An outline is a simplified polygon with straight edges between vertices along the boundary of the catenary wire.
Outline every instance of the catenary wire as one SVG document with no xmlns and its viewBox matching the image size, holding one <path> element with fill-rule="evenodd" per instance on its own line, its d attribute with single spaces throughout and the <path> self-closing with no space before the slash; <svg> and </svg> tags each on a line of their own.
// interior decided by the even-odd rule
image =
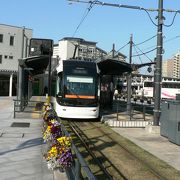
<svg viewBox="0 0 180 180">
<path fill-rule="evenodd" d="M 148 11 L 144 9 L 144 10 L 147 14 L 151 22 L 156 26 L 158 26 L 156 23 L 155 24 L 151 17 Z"/>
<path fill-rule="evenodd" d="M 133 46 L 137 54 L 138 54 L 138 52 L 135 45 L 134 44 L 133 42 Z M 139 59 L 142 64 L 141 56 L 138 56 Z"/>
<path fill-rule="evenodd" d="M 132 55 L 132 57 L 136 57 L 138 56 L 145 55 L 152 63 L 153 61 L 145 54 L 147 54 L 157 49 L 158 48 L 155 48 L 149 51 L 145 52 L 144 52 L 138 48 L 138 46 L 137 46 L 133 43 L 135 47 L 136 46 L 138 49 L 140 51 L 141 51 L 142 54 L 134 55 Z"/>
<path fill-rule="evenodd" d="M 178 12 L 175 12 L 173 19 L 171 23 L 172 24 L 166 25 L 164 24 L 165 27 L 169 27 L 173 25 L 175 18 Z"/>
<path fill-rule="evenodd" d="M 165 41 L 164 40 L 164 44 L 175 39 L 179 38 L 180 36 L 179 34 L 178 36 L 176 36 Z M 148 47 L 143 50 L 144 51 L 150 49 L 154 47 L 156 47 L 156 45 L 155 45 Z"/>
<path fill-rule="evenodd" d="M 129 44 L 129 42 L 127 43 L 116 51 L 117 52 L 118 52 L 124 48 Z"/>
<path fill-rule="evenodd" d="M 143 44 L 148 41 L 156 37 L 157 35 L 158 34 L 155 35 L 150 38 L 149 38 L 146 40 L 140 43 L 136 44 L 136 46 L 139 45 Z"/>
<path fill-rule="evenodd" d="M 72 36 L 73 38 L 84 21 L 85 19 L 88 15 L 90 11 L 94 5 L 92 1 L 91 3 L 86 9 L 83 15 L 83 17 L 82 17 L 80 22 L 74 32 Z"/>
</svg>

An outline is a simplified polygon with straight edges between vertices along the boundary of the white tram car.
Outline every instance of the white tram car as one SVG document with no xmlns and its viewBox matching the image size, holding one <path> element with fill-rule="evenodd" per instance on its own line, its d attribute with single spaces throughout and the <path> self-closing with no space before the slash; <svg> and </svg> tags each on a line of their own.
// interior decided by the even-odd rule
<svg viewBox="0 0 180 180">
<path fill-rule="evenodd" d="M 55 102 L 55 109 L 58 116 L 62 118 L 83 119 L 94 119 L 99 117 L 99 110 L 100 104 L 99 106 L 100 92 L 100 83 L 99 70 L 96 62 L 86 61 L 71 59 L 69 60 L 63 60 L 57 69 L 56 91 Z"/>
</svg>

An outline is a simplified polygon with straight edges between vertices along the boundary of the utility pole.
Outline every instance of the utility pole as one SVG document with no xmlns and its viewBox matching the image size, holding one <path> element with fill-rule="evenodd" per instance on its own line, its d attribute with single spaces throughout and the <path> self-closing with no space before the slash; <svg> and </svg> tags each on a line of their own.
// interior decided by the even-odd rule
<svg viewBox="0 0 180 180">
<path fill-rule="evenodd" d="M 127 114 L 130 115 L 131 115 L 131 95 L 132 89 L 131 85 L 132 81 L 132 74 L 131 73 L 127 75 Z M 131 33 L 130 40 L 129 44 L 130 43 L 129 58 L 129 64 L 132 64 L 132 51 L 133 39 L 132 41 L 133 37 Z"/>
<path fill-rule="evenodd" d="M 19 63 L 18 68 L 18 89 L 17 93 L 18 91 L 18 96 L 17 96 L 19 101 L 20 107 L 20 109 L 18 110 L 22 111 L 23 97 L 23 89 L 24 91 L 23 83 L 24 69 L 22 65 L 22 63 L 24 56 L 24 41 L 25 27 L 23 27 L 22 30 L 22 40 L 21 44 L 22 48 L 21 53 L 21 59 L 18 60 Z"/>
<path fill-rule="evenodd" d="M 115 44 L 113 43 L 112 56 L 113 59 L 115 56 Z"/>
<path fill-rule="evenodd" d="M 159 126 L 160 115 L 161 111 L 160 109 L 161 99 L 161 90 L 162 72 L 162 55 L 163 45 L 162 30 L 164 17 L 163 16 L 163 0 L 159 0 L 158 11 L 158 23 L 157 40 L 157 45 L 156 60 L 154 76 L 154 98 L 155 96 L 154 105 L 154 120 L 153 122 L 154 126 Z"/>
<path fill-rule="evenodd" d="M 49 61 L 48 74 L 48 94 L 47 103 L 50 103 L 51 101 L 51 83 L 52 85 L 51 80 L 52 82 L 51 73 L 52 73 L 51 70 L 51 65 L 52 57 L 51 59 L 52 54 L 52 50 L 50 50 L 51 52 L 49 54 Z"/>
</svg>

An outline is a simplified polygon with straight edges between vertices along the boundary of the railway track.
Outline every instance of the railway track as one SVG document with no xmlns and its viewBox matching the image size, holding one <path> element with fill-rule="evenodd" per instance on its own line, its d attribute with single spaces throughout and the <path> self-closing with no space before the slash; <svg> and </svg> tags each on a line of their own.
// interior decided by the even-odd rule
<svg viewBox="0 0 180 180">
<path fill-rule="evenodd" d="M 102 180 L 109 179 L 118 179 L 116 180 L 125 179 L 139 179 L 137 180 L 146 179 L 150 179 L 154 180 L 159 179 L 172 179 L 171 176 L 174 172 L 167 172 L 168 165 L 142 149 L 137 146 L 128 140 L 119 135 L 114 132 L 109 128 L 99 122 L 70 121 L 63 121 L 63 122 L 73 138 L 74 142 L 87 162 L 91 170 L 97 178 Z"/>
</svg>

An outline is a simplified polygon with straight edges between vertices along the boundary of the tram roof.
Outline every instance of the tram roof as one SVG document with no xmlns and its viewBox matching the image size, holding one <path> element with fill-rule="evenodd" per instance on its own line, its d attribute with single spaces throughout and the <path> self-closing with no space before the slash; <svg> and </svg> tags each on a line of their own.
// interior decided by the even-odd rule
<svg viewBox="0 0 180 180">
<path fill-rule="evenodd" d="M 97 63 L 99 68 L 101 72 L 101 74 L 106 75 L 121 75 L 126 72 L 132 72 L 132 69 L 131 64 L 118 60 L 110 59 L 107 59 L 100 61 Z"/>
</svg>

